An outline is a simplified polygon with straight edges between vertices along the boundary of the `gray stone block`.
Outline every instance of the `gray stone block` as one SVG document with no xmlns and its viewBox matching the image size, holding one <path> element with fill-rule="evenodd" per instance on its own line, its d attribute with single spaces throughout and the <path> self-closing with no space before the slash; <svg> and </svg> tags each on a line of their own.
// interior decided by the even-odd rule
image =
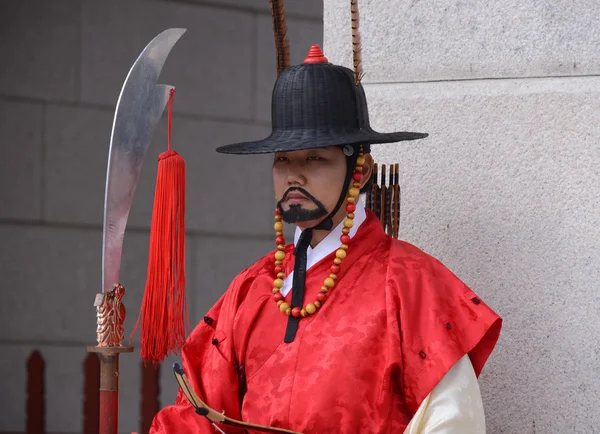
<svg viewBox="0 0 600 434">
<path fill-rule="evenodd" d="M 141 432 L 141 392 L 142 362 L 140 358 L 139 347 L 137 343 L 134 353 L 128 353 L 120 356 L 119 413 L 119 431 L 122 433 Z"/>
<path fill-rule="evenodd" d="M 276 68 L 276 54 L 271 16 L 261 15 L 257 17 L 258 34 L 257 61 L 256 65 L 257 75 L 256 90 L 257 94 L 256 103 L 256 118 L 262 120 L 271 122 L 271 94 L 277 77 Z M 287 23 L 290 46 L 291 64 L 295 65 L 303 62 L 312 44 L 323 44 L 323 26 L 321 22 L 312 22 L 292 19 L 288 19 Z"/>
<path fill-rule="evenodd" d="M 222 122 L 202 121 L 174 116 L 171 146 L 186 160 L 187 204 L 186 228 L 192 231 L 213 232 L 235 234 L 271 234 L 271 211 L 274 206 L 270 156 L 234 156 L 218 154 L 214 149 L 223 144 L 260 138 L 268 134 L 268 129 L 262 126 Z M 49 106 L 47 110 L 46 129 L 47 143 L 45 199 L 48 221 L 102 225 L 104 194 L 112 115 L 108 110 L 80 109 Z M 157 161 L 159 154 L 167 149 L 167 124 L 165 115 L 157 128 L 144 163 L 133 201 L 128 224 L 137 227 L 150 227 L 156 181 Z"/>
<path fill-rule="evenodd" d="M 160 368 L 160 389 L 159 404 L 161 408 L 174 404 L 179 388 L 177 381 L 173 373 L 173 363 L 176 362 L 182 365 L 182 360 L 181 355 L 172 355 L 165 359 Z M 191 327 L 193 327 L 194 323 L 190 323 Z"/>
<path fill-rule="evenodd" d="M 190 290 L 195 292 L 195 305 L 193 309 L 194 315 L 192 319 L 194 324 L 201 320 L 207 312 L 225 292 L 236 275 L 254 263 L 275 248 L 274 241 L 255 239 L 242 239 L 215 237 L 199 237 L 194 239 L 196 244 L 196 255 L 194 260 L 196 273 L 196 287 Z M 271 287 L 265 290 L 270 291 Z"/>
<path fill-rule="evenodd" d="M 252 118 L 252 70 L 254 63 L 253 47 L 255 35 L 252 13 L 181 4 L 156 2 L 122 2 L 114 0 L 102 2 L 83 2 L 81 83 L 83 101 L 115 106 L 123 83 L 130 68 L 143 49 L 154 37 L 167 28 L 180 27 L 189 29 L 173 48 L 162 71 L 159 82 L 177 87 L 174 110 L 182 112 L 230 118 Z"/>
<path fill-rule="evenodd" d="M 600 391 L 597 344 L 600 337 L 599 296 L 600 260 L 596 242 L 600 239 L 600 171 L 600 128 L 597 121 L 600 110 L 600 79 L 591 78 L 486 81 L 366 86 L 374 127 L 382 131 L 405 130 L 429 132 L 431 136 L 424 140 L 374 147 L 374 154 L 379 163 L 401 163 L 402 208 L 400 236 L 439 258 L 504 318 L 502 337 L 485 370 L 481 383 L 489 432 L 524 433 L 593 432 L 599 421 L 594 410 L 600 405 Z"/>
<path fill-rule="evenodd" d="M 359 1 L 365 82 L 393 82 L 512 77 L 567 76 L 597 74 L 600 70 L 600 56 L 597 48 L 600 44 L 600 30 L 596 24 L 600 6 L 597 2 L 584 2 L 574 7 L 566 7 L 559 2 L 504 0 L 491 3 L 483 0 L 472 2 L 412 2 L 397 0 L 386 2 L 385 8 L 376 0 Z M 342 0 L 325 1 L 325 46 L 332 60 L 351 67 L 351 31 L 349 2 Z"/>
<path fill-rule="evenodd" d="M 0 94 L 66 101 L 72 101 L 76 98 L 79 57 L 79 42 L 80 8 L 79 3 L 66 0 L 58 0 L 50 2 L 21 2 L 15 1 L 5 3 L 0 18 L 0 26 L 2 33 L 0 40 L 0 55 L 3 60 L 3 65 L 0 69 Z"/>
<path fill-rule="evenodd" d="M 284 5 L 286 16 L 293 17 L 300 17 L 321 20 L 323 15 L 323 0 L 286 0 Z M 251 0 L 221 0 L 217 5 L 215 2 L 202 0 L 191 0 L 200 5 L 205 4 L 212 6 L 225 8 L 232 6 L 236 9 L 249 9 L 264 14 L 271 14 L 270 2 Z M 176 2 L 180 0 L 167 0 L 172 2 Z"/>
<path fill-rule="evenodd" d="M 54 106 L 50 105 L 46 107 L 45 132 L 46 157 L 44 163 L 45 180 L 44 187 L 45 219 L 52 222 L 71 223 L 81 223 L 101 225 L 103 220 L 104 193 L 112 120 L 112 112 L 101 110 Z"/>
<path fill-rule="evenodd" d="M 0 432 L 25 432 L 26 411 L 26 380 L 27 376 L 26 365 L 31 349 L 23 347 L 10 345 L 0 345 L 0 351 L 2 351 L 2 357 L 0 357 L 0 374 L 3 379 L 0 391 L 0 401 L 2 404 L 2 417 L 0 417 Z"/>
<path fill-rule="evenodd" d="M 83 419 L 84 364 L 87 353 L 86 348 L 45 346 L 39 348 L 46 363 L 45 375 L 46 421 L 46 428 L 48 432 L 75 433 L 82 431 Z"/>
<path fill-rule="evenodd" d="M 0 271 L 7 287 L 19 289 L 7 292 L 0 307 L 0 339 L 49 342 L 53 341 L 82 342 L 95 343 L 95 309 L 93 305 L 95 294 L 101 291 L 102 253 L 102 232 L 98 230 L 86 230 L 43 227 L 1 225 L 0 232 L 3 242 L 0 246 Z M 127 233 L 125 237 L 120 277 L 126 289 L 124 302 L 128 312 L 125 324 L 126 339 L 133 330 L 141 304 L 146 277 L 149 239 L 147 234 Z M 138 342 L 138 333 L 134 342 Z"/>
<path fill-rule="evenodd" d="M 32 351 L 39 350 L 45 362 L 46 431 L 54 433 L 81 433 L 83 425 L 83 409 L 84 363 L 87 353 L 85 348 L 44 345 L 33 346 L 27 345 L 0 345 L 3 356 L 0 360 L 0 374 L 4 380 L 1 392 L 3 408 L 0 427 L 3 432 L 25 432 L 26 374 L 26 362 Z M 120 357 L 119 426 L 121 432 L 139 431 L 140 397 L 140 376 L 139 353 L 125 354 Z"/>
<path fill-rule="evenodd" d="M 324 3 L 324 0 L 286 0 L 284 3 L 284 9 L 287 17 L 302 17 L 311 18 L 322 23 Z M 271 14 L 270 6 L 268 2 L 262 2 L 261 5 L 266 3 L 267 7 L 266 10 L 269 15 Z M 243 2 L 251 5 L 257 2 L 254 0 L 243 0 Z M 226 0 L 227 2 L 236 3 L 238 0 Z"/>
<path fill-rule="evenodd" d="M 272 182 L 272 155 L 224 155 L 214 151 L 218 146 L 238 142 L 259 139 L 269 134 L 270 129 L 256 125 L 174 118 L 173 122 L 172 137 L 172 146 L 186 161 L 187 214 L 186 223 L 188 230 L 195 232 L 223 234 L 267 235 L 272 233 L 272 211 L 275 204 Z M 161 124 L 149 151 L 149 155 L 141 176 L 139 196 L 134 199 L 133 220 L 145 225 L 150 221 L 156 178 L 156 157 L 167 148 L 167 124 L 166 119 Z"/>
<path fill-rule="evenodd" d="M 0 173 L 0 183 L 3 187 L 0 191 L 0 218 L 36 220 L 41 218 L 42 155 L 43 109 L 41 105 L 15 102 L 0 101 L 0 137 L 2 137 L 3 149 L 10 153 L 11 158 L 2 158 Z"/>
</svg>

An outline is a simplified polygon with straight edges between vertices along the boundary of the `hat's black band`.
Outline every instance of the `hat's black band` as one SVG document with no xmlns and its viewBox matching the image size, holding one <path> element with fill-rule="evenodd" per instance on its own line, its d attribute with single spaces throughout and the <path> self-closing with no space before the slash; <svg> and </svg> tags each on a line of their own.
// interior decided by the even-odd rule
<svg viewBox="0 0 600 434">
<path fill-rule="evenodd" d="M 355 165 L 359 156 L 359 146 L 353 146 L 354 150 L 354 153 L 346 158 L 347 164 L 347 169 L 345 181 L 338 201 L 335 207 L 325 219 L 311 229 L 318 230 L 331 230 L 333 227 L 333 218 L 337 213 L 345 200 L 351 183 Z"/>
</svg>

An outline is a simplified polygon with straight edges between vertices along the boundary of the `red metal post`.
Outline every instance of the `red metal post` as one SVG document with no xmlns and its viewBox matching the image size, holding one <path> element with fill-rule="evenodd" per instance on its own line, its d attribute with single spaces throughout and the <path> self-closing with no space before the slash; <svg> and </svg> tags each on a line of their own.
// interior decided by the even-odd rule
<svg viewBox="0 0 600 434">
<path fill-rule="evenodd" d="M 99 430 L 99 414 L 100 362 L 97 354 L 93 353 L 89 353 L 84 364 L 84 404 L 83 427 L 83 434 L 98 434 Z"/>
<path fill-rule="evenodd" d="M 119 359 L 120 353 L 129 352 L 133 352 L 133 347 L 129 346 L 112 347 L 88 346 L 88 352 L 94 352 L 99 353 L 100 361 L 99 409 L 99 434 L 118 434 L 118 408 L 119 364 Z"/>
<path fill-rule="evenodd" d="M 142 394 L 141 411 L 141 429 L 140 434 L 148 434 L 154 417 L 159 410 L 160 406 L 159 399 L 160 386 L 159 388 L 160 376 L 160 365 L 146 364 L 141 361 L 142 381 L 142 385 L 141 390 Z"/>
<path fill-rule="evenodd" d="M 100 354 L 100 434 L 118 434 L 118 400 L 119 368 L 119 354 Z"/>
<path fill-rule="evenodd" d="M 29 358 L 27 364 L 27 385 L 26 434 L 45 434 L 45 407 L 44 384 L 44 377 L 45 363 L 41 355 L 38 351 L 34 351 Z"/>
</svg>

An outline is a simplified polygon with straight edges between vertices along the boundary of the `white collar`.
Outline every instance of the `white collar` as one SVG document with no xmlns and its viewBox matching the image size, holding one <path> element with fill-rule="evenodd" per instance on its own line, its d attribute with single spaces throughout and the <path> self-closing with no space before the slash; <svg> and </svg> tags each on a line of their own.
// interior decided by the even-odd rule
<svg viewBox="0 0 600 434">
<path fill-rule="evenodd" d="M 310 245 L 307 250 L 307 271 L 315 264 L 331 253 L 339 248 L 340 244 L 339 239 L 343 225 L 343 220 L 313 249 Z M 360 196 L 356 204 L 355 216 L 353 220 L 354 224 L 349 233 L 350 238 L 354 237 L 360 227 L 366 219 L 366 213 L 362 199 L 361 200 Z M 293 280 L 293 271 L 285 278 L 283 286 L 280 291 L 283 296 L 287 295 L 291 288 Z M 294 242 L 296 246 L 302 231 L 298 226 L 295 231 Z"/>
</svg>

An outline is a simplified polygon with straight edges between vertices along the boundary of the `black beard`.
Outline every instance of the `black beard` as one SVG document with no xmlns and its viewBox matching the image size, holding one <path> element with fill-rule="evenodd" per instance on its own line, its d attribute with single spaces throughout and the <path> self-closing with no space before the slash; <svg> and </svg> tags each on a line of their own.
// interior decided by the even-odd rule
<svg viewBox="0 0 600 434">
<path fill-rule="evenodd" d="M 277 206 L 281 213 L 282 218 L 285 223 L 291 224 L 306 221 L 310 221 L 319 219 L 328 215 L 328 212 L 320 201 L 319 201 L 309 193 L 300 187 L 291 187 L 286 192 L 278 203 Z M 304 209 L 301 204 L 290 205 L 289 210 L 283 210 L 282 205 L 281 205 L 291 191 L 299 191 L 315 204 L 318 208 L 314 209 Z"/>
<path fill-rule="evenodd" d="M 320 207 L 316 209 L 310 209 L 312 210 L 304 209 L 301 205 L 295 204 L 297 205 L 291 205 L 289 210 L 282 212 L 282 217 L 283 221 L 290 224 L 299 222 L 316 220 L 322 218 L 328 214 L 324 208 Z"/>
</svg>

